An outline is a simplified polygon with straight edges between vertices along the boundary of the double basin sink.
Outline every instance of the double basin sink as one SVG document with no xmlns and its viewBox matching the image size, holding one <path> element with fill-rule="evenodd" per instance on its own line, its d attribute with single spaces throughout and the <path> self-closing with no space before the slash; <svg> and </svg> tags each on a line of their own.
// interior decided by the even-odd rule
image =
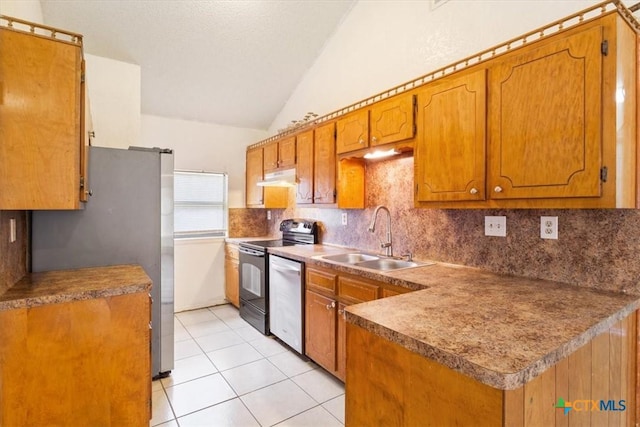
<svg viewBox="0 0 640 427">
<path fill-rule="evenodd" d="M 386 271 L 410 268 L 428 265 L 430 263 L 420 263 L 393 258 L 384 257 L 358 252 L 352 252 L 354 253 L 349 253 L 329 255 L 323 255 L 316 257 L 319 259 L 371 269 L 375 270 Z"/>
</svg>

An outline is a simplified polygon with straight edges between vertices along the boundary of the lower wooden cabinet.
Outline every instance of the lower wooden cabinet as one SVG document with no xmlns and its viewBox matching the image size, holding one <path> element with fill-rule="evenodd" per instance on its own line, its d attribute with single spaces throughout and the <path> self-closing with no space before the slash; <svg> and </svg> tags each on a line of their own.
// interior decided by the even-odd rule
<svg viewBox="0 0 640 427">
<path fill-rule="evenodd" d="M 329 372 L 344 382 L 346 375 L 347 358 L 345 308 L 350 305 L 411 291 L 406 288 L 376 282 L 353 275 L 343 273 L 330 269 L 306 266 L 305 340 L 306 355 Z"/>
<path fill-rule="evenodd" d="M 225 298 L 233 305 L 239 309 L 239 258 L 238 247 L 235 245 L 227 243 L 225 246 Z"/>
<path fill-rule="evenodd" d="M 151 383 L 150 296 L 146 291 L 132 294 L 0 311 L 0 426 L 42 425 L 105 426 L 147 426 L 151 417 Z"/>
<path fill-rule="evenodd" d="M 541 374 L 515 390 L 498 390 L 353 324 L 347 324 L 348 335 L 347 348 L 348 352 L 345 409 L 345 425 L 358 426 L 562 426 L 636 426 L 636 403 L 637 313 L 632 313 Z M 560 399 L 573 402 L 575 409 L 567 415 L 557 405 Z M 602 404 L 606 404 L 608 409 L 600 410 Z M 592 411 L 593 402 L 599 406 Z"/>
</svg>

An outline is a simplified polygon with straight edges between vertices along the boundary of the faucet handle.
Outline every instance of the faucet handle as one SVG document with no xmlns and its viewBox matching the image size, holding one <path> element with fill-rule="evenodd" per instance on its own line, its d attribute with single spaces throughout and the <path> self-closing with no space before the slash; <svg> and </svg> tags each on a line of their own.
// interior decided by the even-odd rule
<svg viewBox="0 0 640 427">
<path fill-rule="evenodd" d="M 407 261 L 409 262 L 412 262 L 413 260 L 413 256 L 412 252 L 408 251 L 410 252 L 400 255 L 403 257 L 407 257 Z"/>
</svg>

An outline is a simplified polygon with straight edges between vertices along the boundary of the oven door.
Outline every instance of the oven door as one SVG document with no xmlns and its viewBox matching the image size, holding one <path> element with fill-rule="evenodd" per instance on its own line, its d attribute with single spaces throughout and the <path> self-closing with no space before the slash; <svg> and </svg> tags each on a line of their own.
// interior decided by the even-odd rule
<svg viewBox="0 0 640 427">
<path fill-rule="evenodd" d="M 252 305 L 261 311 L 266 313 L 267 295 L 267 276 L 266 253 L 248 248 L 239 247 L 239 281 L 240 299 Z"/>
</svg>

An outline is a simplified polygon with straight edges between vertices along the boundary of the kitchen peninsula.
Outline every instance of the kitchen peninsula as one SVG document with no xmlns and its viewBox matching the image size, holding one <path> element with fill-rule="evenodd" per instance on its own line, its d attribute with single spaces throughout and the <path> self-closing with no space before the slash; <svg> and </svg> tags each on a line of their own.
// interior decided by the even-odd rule
<svg viewBox="0 0 640 427">
<path fill-rule="evenodd" d="M 44 272 L 28 274 L 0 295 L 0 425 L 146 425 L 150 418 L 151 357 L 150 350 L 150 296 L 151 280 L 139 265 L 119 265 L 115 266 Z"/>
<path fill-rule="evenodd" d="M 637 313 L 640 303 L 638 296 L 582 288 L 557 282 L 500 275 L 473 268 L 439 263 L 388 272 L 375 271 L 322 260 L 321 254 L 349 251 L 329 246 L 315 245 L 311 247 L 274 248 L 273 253 L 303 261 L 309 266 L 329 268 L 386 284 L 409 288 L 412 292 L 346 307 L 346 425 L 562 425 L 567 416 L 585 424 L 600 425 L 632 422 L 636 419 Z M 559 399 L 565 401 L 595 401 L 598 411 L 580 411 L 579 404 L 566 416 L 563 407 L 557 408 Z M 604 402 L 606 410 L 600 410 L 600 401 Z"/>
</svg>

